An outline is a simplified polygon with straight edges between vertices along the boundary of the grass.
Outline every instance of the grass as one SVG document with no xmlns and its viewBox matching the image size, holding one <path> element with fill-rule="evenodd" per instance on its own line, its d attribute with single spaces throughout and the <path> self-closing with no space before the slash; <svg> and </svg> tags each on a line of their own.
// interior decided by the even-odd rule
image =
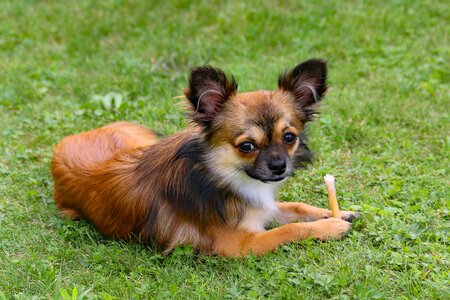
<svg viewBox="0 0 450 300">
<path fill-rule="evenodd" d="M 262 298 L 309 299 L 450 299 L 449 190 L 449 43 L 448 1 L 240 1 L 110 1 L 4 1 L 0 3 L 0 199 L 0 299 L 82 298 L 109 299 L 173 298 L 178 299 L 247 299 Z M 331 89 L 319 120 L 309 128 L 311 146 L 316 152 L 315 165 L 299 172 L 280 193 L 279 198 L 288 201 L 302 201 L 319 206 L 328 206 L 322 177 L 326 172 L 337 176 L 338 194 L 342 208 L 362 211 L 364 215 L 347 238 L 341 241 L 322 243 L 310 240 L 285 246 L 271 254 L 258 258 L 231 259 L 198 255 L 187 246 L 164 258 L 155 248 L 104 239 L 88 222 L 73 222 L 59 218 L 52 199 L 52 182 L 48 167 L 53 145 L 66 135 L 97 127 L 115 120 L 128 120 L 145 124 L 165 134 L 173 133 L 185 125 L 182 111 L 173 97 L 180 94 L 190 67 L 206 63 L 218 66 L 237 77 L 241 90 L 274 89 L 280 71 L 310 57 L 323 57 L 329 61 Z"/>
</svg>

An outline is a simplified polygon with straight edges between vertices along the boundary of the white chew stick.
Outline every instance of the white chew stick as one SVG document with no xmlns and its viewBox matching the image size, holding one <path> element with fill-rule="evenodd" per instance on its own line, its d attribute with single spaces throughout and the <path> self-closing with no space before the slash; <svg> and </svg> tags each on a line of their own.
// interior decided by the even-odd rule
<svg viewBox="0 0 450 300">
<path fill-rule="evenodd" d="M 324 178 L 326 185 L 328 193 L 329 203 L 330 201 L 330 207 L 332 212 L 332 216 L 336 218 L 340 218 L 341 217 L 341 213 L 340 212 L 339 207 L 336 196 L 335 181 L 335 179 L 333 175 L 327 174 Z"/>
</svg>

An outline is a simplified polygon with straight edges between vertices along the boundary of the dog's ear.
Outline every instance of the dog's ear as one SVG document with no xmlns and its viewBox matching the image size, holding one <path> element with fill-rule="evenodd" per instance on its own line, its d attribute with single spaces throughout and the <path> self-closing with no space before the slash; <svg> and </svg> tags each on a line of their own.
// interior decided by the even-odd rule
<svg viewBox="0 0 450 300">
<path fill-rule="evenodd" d="M 209 66 L 200 66 L 191 70 L 188 87 L 185 89 L 184 93 L 186 97 L 192 105 L 192 111 L 191 118 L 196 122 L 203 125 L 208 126 L 214 118 L 222 109 L 225 102 L 233 95 L 237 92 L 237 83 L 234 78 L 235 77 L 228 78 L 222 70 Z"/>
<path fill-rule="evenodd" d="M 283 91 L 291 93 L 294 97 L 296 105 L 304 122 L 312 121 L 317 113 L 317 111 L 319 104 L 327 89 L 326 78 L 327 80 L 327 64 L 325 60 L 319 59 L 312 59 L 299 64 L 292 69 L 284 72 L 279 76 L 278 83 L 278 88 Z"/>
</svg>

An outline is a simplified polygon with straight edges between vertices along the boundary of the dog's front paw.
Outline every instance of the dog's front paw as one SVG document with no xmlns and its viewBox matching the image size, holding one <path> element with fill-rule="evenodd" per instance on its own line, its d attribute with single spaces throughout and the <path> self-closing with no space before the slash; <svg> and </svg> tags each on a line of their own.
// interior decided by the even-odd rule
<svg viewBox="0 0 450 300">
<path fill-rule="evenodd" d="M 346 221 L 351 222 L 361 217 L 362 214 L 358 212 L 346 211 L 340 211 L 341 215 L 341 219 Z M 322 218 L 325 219 L 332 218 L 332 213 L 331 211 L 327 211 L 326 213 L 322 215 Z"/>
<path fill-rule="evenodd" d="M 324 219 L 309 223 L 313 226 L 312 227 L 313 237 L 323 241 L 328 240 L 336 240 L 341 238 L 352 229 L 352 224 L 342 219 L 336 218 L 327 218 L 329 219 Z"/>
<path fill-rule="evenodd" d="M 346 221 L 351 222 L 361 217 L 362 214 L 358 212 L 346 211 L 341 211 L 341 219 Z"/>
</svg>

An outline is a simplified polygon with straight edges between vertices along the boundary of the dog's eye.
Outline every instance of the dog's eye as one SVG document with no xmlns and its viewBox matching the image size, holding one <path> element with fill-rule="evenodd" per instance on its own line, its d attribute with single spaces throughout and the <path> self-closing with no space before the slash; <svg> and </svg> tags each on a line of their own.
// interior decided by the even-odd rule
<svg viewBox="0 0 450 300">
<path fill-rule="evenodd" d="M 250 142 L 244 142 L 240 144 L 239 145 L 238 147 L 240 151 L 247 153 L 249 153 L 255 150 L 256 149 L 255 145 Z"/>
<path fill-rule="evenodd" d="M 286 133 L 284 136 L 284 143 L 288 144 L 292 144 L 297 140 L 297 136 L 294 134 L 290 133 Z"/>
</svg>

